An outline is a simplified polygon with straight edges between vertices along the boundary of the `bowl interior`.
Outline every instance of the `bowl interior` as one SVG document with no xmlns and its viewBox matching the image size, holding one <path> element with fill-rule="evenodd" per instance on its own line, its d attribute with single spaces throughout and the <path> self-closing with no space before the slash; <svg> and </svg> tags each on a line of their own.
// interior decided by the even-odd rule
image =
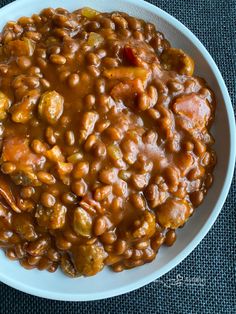
<svg viewBox="0 0 236 314">
<path fill-rule="evenodd" d="M 173 46 L 182 48 L 192 56 L 196 64 L 196 74 L 205 78 L 210 86 L 215 92 L 217 103 L 216 117 L 212 132 L 217 140 L 215 145 L 218 161 L 215 171 L 215 181 L 204 202 L 196 211 L 184 228 L 179 230 L 176 244 L 171 248 L 161 249 L 155 261 L 138 268 L 120 273 L 114 273 L 106 269 L 94 277 L 82 278 L 71 280 L 58 271 L 52 274 L 35 270 L 29 271 L 24 270 L 17 262 L 10 262 L 4 255 L 1 250 L 0 255 L 1 264 L 0 279 L 10 285 L 26 292 L 49 298 L 67 300 L 90 300 L 107 297 L 123 293 L 139 287 L 161 276 L 172 268 L 191 252 L 203 237 L 215 220 L 226 197 L 231 179 L 230 173 L 233 169 L 233 160 L 232 141 L 234 121 L 230 117 L 233 113 L 227 91 L 220 75 L 213 61 L 195 37 L 178 22 L 162 11 L 140 0 L 118 0 L 114 1 L 104 0 L 97 1 L 93 0 L 44 0 L 38 1 L 20 0 L 0 10 L 0 29 L 9 20 L 14 20 L 22 16 L 29 16 L 46 7 L 64 7 L 70 10 L 74 10 L 84 6 L 90 6 L 102 11 L 123 11 L 151 22 L 163 33 Z"/>
</svg>

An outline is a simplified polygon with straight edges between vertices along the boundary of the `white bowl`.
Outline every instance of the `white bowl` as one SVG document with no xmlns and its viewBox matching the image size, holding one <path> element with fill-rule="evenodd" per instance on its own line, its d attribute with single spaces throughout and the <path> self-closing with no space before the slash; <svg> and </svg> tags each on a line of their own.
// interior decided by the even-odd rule
<svg viewBox="0 0 236 314">
<path fill-rule="evenodd" d="M 196 63 L 196 74 L 204 77 L 215 92 L 217 103 L 216 116 L 213 131 L 216 141 L 215 148 L 218 157 L 218 161 L 215 171 L 215 181 L 202 205 L 196 211 L 184 228 L 179 231 L 176 243 L 173 247 L 166 249 L 161 249 L 156 259 L 150 264 L 120 273 L 113 273 L 107 268 L 94 277 L 72 279 L 68 278 L 59 271 L 53 274 L 36 270 L 27 271 L 16 262 L 9 261 L 1 251 L 0 258 L 1 262 L 0 273 L 0 280 L 10 286 L 30 294 L 51 299 L 73 301 L 92 300 L 106 298 L 122 294 L 131 291 L 147 284 L 168 272 L 185 258 L 199 243 L 207 233 L 216 219 L 223 205 L 229 190 L 233 174 L 235 159 L 235 126 L 234 115 L 229 95 L 227 89 L 220 73 L 212 58 L 201 43 L 189 30 L 173 17 L 156 7 L 141 0 L 117 0 L 113 1 L 107 0 L 42 0 L 38 1 L 22 0 L 10 4 L 0 10 L 0 30 L 8 20 L 14 20 L 22 16 L 29 16 L 46 7 L 64 7 L 70 10 L 74 10 L 84 6 L 90 6 L 100 11 L 124 11 L 132 15 L 154 23 L 157 27 L 163 33 L 173 46 L 182 48 L 192 56 Z"/>
</svg>

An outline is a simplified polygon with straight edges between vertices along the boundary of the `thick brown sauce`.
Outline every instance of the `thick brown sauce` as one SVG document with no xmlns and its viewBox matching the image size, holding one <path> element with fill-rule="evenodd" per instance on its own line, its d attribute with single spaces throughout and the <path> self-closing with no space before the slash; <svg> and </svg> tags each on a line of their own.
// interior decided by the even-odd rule
<svg viewBox="0 0 236 314">
<path fill-rule="evenodd" d="M 1 35 L 0 60 L 0 110 L 2 147 L 0 193 L 2 197 L 0 209 L 0 244 L 10 259 L 19 259 L 23 267 L 55 271 L 59 264 L 67 275 L 74 277 L 80 275 L 94 275 L 106 265 L 112 265 L 114 272 L 141 265 L 154 259 L 161 244 L 173 245 L 175 239 L 175 229 L 184 225 L 194 210 L 203 200 L 204 196 L 211 184 L 215 157 L 211 147 L 213 139 L 209 131 L 214 112 L 214 97 L 203 79 L 193 76 L 194 62 L 186 53 L 179 49 L 172 48 L 162 34 L 156 31 L 153 25 L 121 13 L 99 13 L 90 9 L 83 9 L 70 13 L 63 9 L 45 9 L 38 15 L 7 23 Z"/>
</svg>

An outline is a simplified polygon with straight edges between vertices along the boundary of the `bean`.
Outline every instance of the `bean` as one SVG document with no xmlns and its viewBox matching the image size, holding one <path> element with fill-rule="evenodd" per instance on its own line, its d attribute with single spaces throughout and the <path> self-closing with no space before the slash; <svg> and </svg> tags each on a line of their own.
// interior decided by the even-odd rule
<svg viewBox="0 0 236 314">
<path fill-rule="evenodd" d="M 73 88 L 77 86 L 79 84 L 80 78 L 78 74 L 76 73 L 72 73 L 74 74 L 70 74 L 68 77 L 68 83 L 69 87 Z"/>
<path fill-rule="evenodd" d="M 62 65 L 66 63 L 66 58 L 61 55 L 53 54 L 50 56 L 50 61 L 55 64 L 60 65 Z"/>
<path fill-rule="evenodd" d="M 116 170 L 113 168 L 109 168 L 111 169 L 106 169 L 102 170 L 99 174 L 99 179 L 102 183 L 109 184 L 107 185 L 114 183 L 116 179 Z"/>
<path fill-rule="evenodd" d="M 118 67 L 119 63 L 118 62 L 115 58 L 107 57 L 105 57 L 102 62 L 103 66 L 105 66 L 107 68 L 113 68 Z"/>
<path fill-rule="evenodd" d="M 104 217 L 100 217 L 96 219 L 93 226 L 93 232 L 95 236 L 99 236 L 103 234 L 106 230 L 107 226 L 106 223 L 106 219 L 105 221 Z"/>
<path fill-rule="evenodd" d="M 46 257 L 42 257 L 39 262 L 37 266 L 37 267 L 39 270 L 43 270 L 47 269 L 52 265 L 52 261 L 51 261 Z"/>
<path fill-rule="evenodd" d="M 53 263 L 50 265 L 49 266 L 47 269 L 47 271 L 52 273 L 56 271 L 58 268 L 58 264 L 57 263 Z"/>
<path fill-rule="evenodd" d="M 100 78 L 96 80 L 95 85 L 95 91 L 100 94 L 104 94 L 105 92 L 105 80 L 101 78 Z"/>
<path fill-rule="evenodd" d="M 105 157 L 107 152 L 106 151 L 106 147 L 104 143 L 100 142 L 96 143 L 95 143 L 93 147 L 93 151 L 96 157 Z"/>
<path fill-rule="evenodd" d="M 169 230 L 166 234 L 164 243 L 168 246 L 172 246 L 176 240 L 176 235 L 175 230 Z"/>
<path fill-rule="evenodd" d="M 110 231 L 107 231 L 100 236 L 101 241 L 105 244 L 111 244 L 115 242 L 117 238 L 116 234 L 115 233 Z"/>
<path fill-rule="evenodd" d="M 142 32 L 138 31 L 134 31 L 133 33 L 133 37 L 137 40 L 143 41 L 144 39 L 144 34 Z"/>
<path fill-rule="evenodd" d="M 141 28 L 141 21 L 135 18 L 131 17 L 130 17 L 126 20 L 128 20 L 128 22 L 130 29 L 135 30 L 137 30 Z"/>
<path fill-rule="evenodd" d="M 46 89 L 49 89 L 50 87 L 50 82 L 48 80 L 44 79 L 40 79 L 40 82 L 42 86 Z"/>
<path fill-rule="evenodd" d="M 105 185 L 107 186 L 103 186 L 96 189 L 94 195 L 94 199 L 97 201 L 101 201 L 107 198 L 112 192 L 112 186 L 110 185 Z"/>
<path fill-rule="evenodd" d="M 135 248 L 139 250 L 143 250 L 149 247 L 150 243 L 150 241 L 148 240 L 146 241 L 140 242 L 135 245 Z"/>
<path fill-rule="evenodd" d="M 31 198 L 34 193 L 35 193 L 35 189 L 32 187 L 23 187 L 20 192 L 20 194 L 23 199 L 27 199 Z"/>
<path fill-rule="evenodd" d="M 32 266 L 36 266 L 39 262 L 41 258 L 41 256 L 28 256 L 27 259 L 28 264 Z"/>
<path fill-rule="evenodd" d="M 137 190 L 141 190 L 147 186 L 148 184 L 148 179 L 147 175 L 137 174 L 133 174 L 131 177 L 131 181 L 133 185 Z"/>
<path fill-rule="evenodd" d="M 85 102 L 86 108 L 87 110 L 91 110 L 94 106 L 96 101 L 96 99 L 95 95 L 90 94 L 85 97 Z"/>
<path fill-rule="evenodd" d="M 204 193 L 201 191 L 196 191 L 190 194 L 190 200 L 192 203 L 194 207 L 195 207 L 199 206 L 202 202 L 204 197 Z"/>
<path fill-rule="evenodd" d="M 63 193 L 62 195 L 62 199 L 63 203 L 68 204 L 75 204 L 77 200 L 77 199 L 76 195 L 71 192 L 66 192 L 68 193 Z"/>
<path fill-rule="evenodd" d="M 159 111 L 153 108 L 151 108 L 146 111 L 149 116 L 154 120 L 158 120 L 161 116 Z"/>
<path fill-rule="evenodd" d="M 76 179 L 80 179 L 85 177 L 89 172 L 89 163 L 84 161 L 81 161 L 77 163 L 74 168 L 73 173 L 73 177 Z"/>
<path fill-rule="evenodd" d="M 116 264 L 112 265 L 112 270 L 115 272 L 120 272 L 124 270 L 124 266 L 120 264 Z"/>
<path fill-rule="evenodd" d="M 122 136 L 121 135 L 118 129 L 113 127 L 108 127 L 105 132 L 105 133 L 112 141 L 116 141 L 120 140 Z"/>
<path fill-rule="evenodd" d="M 68 241 L 61 236 L 57 236 L 56 239 L 56 245 L 59 250 L 61 250 L 65 251 L 71 248 L 71 244 L 72 246 L 71 242 Z"/>
<path fill-rule="evenodd" d="M 121 255 L 126 251 L 127 247 L 127 242 L 124 240 L 118 239 L 114 244 L 114 251 L 117 255 Z"/>
<path fill-rule="evenodd" d="M 53 145 L 55 145 L 57 141 L 53 128 L 49 127 L 47 127 L 45 134 L 46 139 L 48 143 L 48 144 Z"/>
<path fill-rule="evenodd" d="M 27 247 L 27 251 L 30 255 L 35 256 L 42 256 L 46 251 L 49 245 L 49 239 L 44 237 L 42 237 L 35 241 L 30 243 L 29 244 Z"/>
<path fill-rule="evenodd" d="M 16 255 L 14 248 L 8 248 L 5 253 L 7 257 L 11 260 L 17 260 L 18 258 Z"/>
<path fill-rule="evenodd" d="M 65 136 L 65 140 L 67 144 L 67 145 L 72 146 L 75 144 L 75 136 L 73 131 L 66 131 Z"/>
<path fill-rule="evenodd" d="M 10 162 L 4 162 L 1 166 L 1 171 L 5 174 L 9 174 L 13 173 L 16 169 L 16 165 L 14 163 Z"/>
<path fill-rule="evenodd" d="M 35 153 L 40 154 L 44 153 L 47 149 L 46 144 L 41 141 L 37 139 L 34 139 L 31 143 L 31 147 Z"/>
<path fill-rule="evenodd" d="M 23 258 L 25 259 L 22 259 L 19 261 L 21 266 L 28 270 L 36 268 L 35 267 L 35 265 L 30 265 L 28 262 L 27 258 Z"/>
<path fill-rule="evenodd" d="M 44 171 L 41 171 L 37 173 L 37 176 L 40 182 L 41 181 L 43 183 L 50 185 L 55 184 L 56 180 L 54 176 L 53 175 L 49 173 Z"/>
<path fill-rule="evenodd" d="M 114 22 L 115 22 L 115 24 L 121 28 L 125 28 L 124 29 L 128 27 L 128 22 L 121 16 L 114 16 L 112 17 Z"/>
<path fill-rule="evenodd" d="M 84 145 L 84 149 L 86 152 L 90 151 L 92 147 L 93 147 L 96 142 L 97 144 L 97 136 L 93 134 L 91 134 L 87 139 Z"/>
<path fill-rule="evenodd" d="M 99 66 L 100 62 L 101 62 L 100 59 L 97 54 L 93 53 L 88 53 L 86 57 L 87 61 L 89 65 Z"/>
<path fill-rule="evenodd" d="M 87 191 L 87 185 L 83 179 L 75 181 L 72 184 L 72 188 L 71 186 L 72 192 L 74 192 L 77 196 L 81 197 L 85 195 Z"/>
<path fill-rule="evenodd" d="M 45 69 L 47 67 L 47 63 L 46 60 L 42 59 L 44 58 L 38 57 L 36 60 L 37 64 L 40 68 L 41 69 Z"/>
<path fill-rule="evenodd" d="M 92 65 L 91 65 L 87 67 L 88 72 L 91 76 L 95 77 L 99 77 L 100 73 L 100 71 L 96 66 Z"/>
<path fill-rule="evenodd" d="M 140 194 L 131 194 L 130 197 L 130 199 L 135 208 L 141 210 L 145 210 L 146 206 L 145 200 L 143 196 Z"/>
<path fill-rule="evenodd" d="M 26 252 L 25 249 L 24 244 L 20 243 L 18 244 L 16 244 L 14 249 L 17 257 L 19 259 L 21 259 L 26 256 Z"/>
<path fill-rule="evenodd" d="M 53 207 L 55 205 L 56 201 L 55 197 L 52 194 L 45 192 L 41 194 L 40 200 L 42 205 L 49 208 Z"/>
<path fill-rule="evenodd" d="M 17 65 L 18 65 L 20 69 L 24 70 L 30 67 L 31 66 L 31 62 L 30 58 L 23 56 L 19 57 L 18 57 L 16 61 L 17 61 Z"/>
</svg>

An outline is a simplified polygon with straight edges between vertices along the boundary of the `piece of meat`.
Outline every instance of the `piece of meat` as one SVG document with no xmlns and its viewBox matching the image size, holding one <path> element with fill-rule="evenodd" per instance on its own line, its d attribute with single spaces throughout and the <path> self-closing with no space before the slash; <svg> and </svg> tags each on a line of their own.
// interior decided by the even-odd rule
<svg viewBox="0 0 236 314">
<path fill-rule="evenodd" d="M 17 165 L 20 165 L 20 167 L 27 166 L 34 168 L 41 165 L 43 161 L 44 163 L 45 158 L 41 156 L 39 156 L 35 154 L 30 150 L 29 143 L 28 139 L 15 136 L 11 137 L 9 137 L 5 138 L 3 142 L 2 159 L 5 162 L 11 162 Z"/>
<path fill-rule="evenodd" d="M 159 64 L 159 61 L 154 51 L 153 51 L 144 43 L 136 42 L 138 43 L 133 43 L 133 45 L 129 44 L 125 45 L 124 48 L 124 59 L 128 61 L 130 64 L 135 66 L 140 67 L 148 68 L 150 64 L 157 63 Z"/>
<path fill-rule="evenodd" d="M 144 89 L 142 81 L 139 79 L 135 79 L 133 80 L 128 80 L 123 83 L 122 82 L 115 85 L 111 91 L 111 96 L 116 100 L 123 100 L 123 101 L 128 98 L 134 98 L 135 96 L 144 92 Z"/>
<path fill-rule="evenodd" d="M 177 98 L 173 105 L 173 110 L 174 112 L 190 122 L 189 124 L 185 123 L 185 127 L 183 128 L 191 128 L 191 127 L 200 129 L 201 130 L 206 127 L 209 121 L 211 114 L 211 109 L 206 100 L 197 95 L 193 93 L 192 94 L 186 95 L 181 96 Z"/>
</svg>

